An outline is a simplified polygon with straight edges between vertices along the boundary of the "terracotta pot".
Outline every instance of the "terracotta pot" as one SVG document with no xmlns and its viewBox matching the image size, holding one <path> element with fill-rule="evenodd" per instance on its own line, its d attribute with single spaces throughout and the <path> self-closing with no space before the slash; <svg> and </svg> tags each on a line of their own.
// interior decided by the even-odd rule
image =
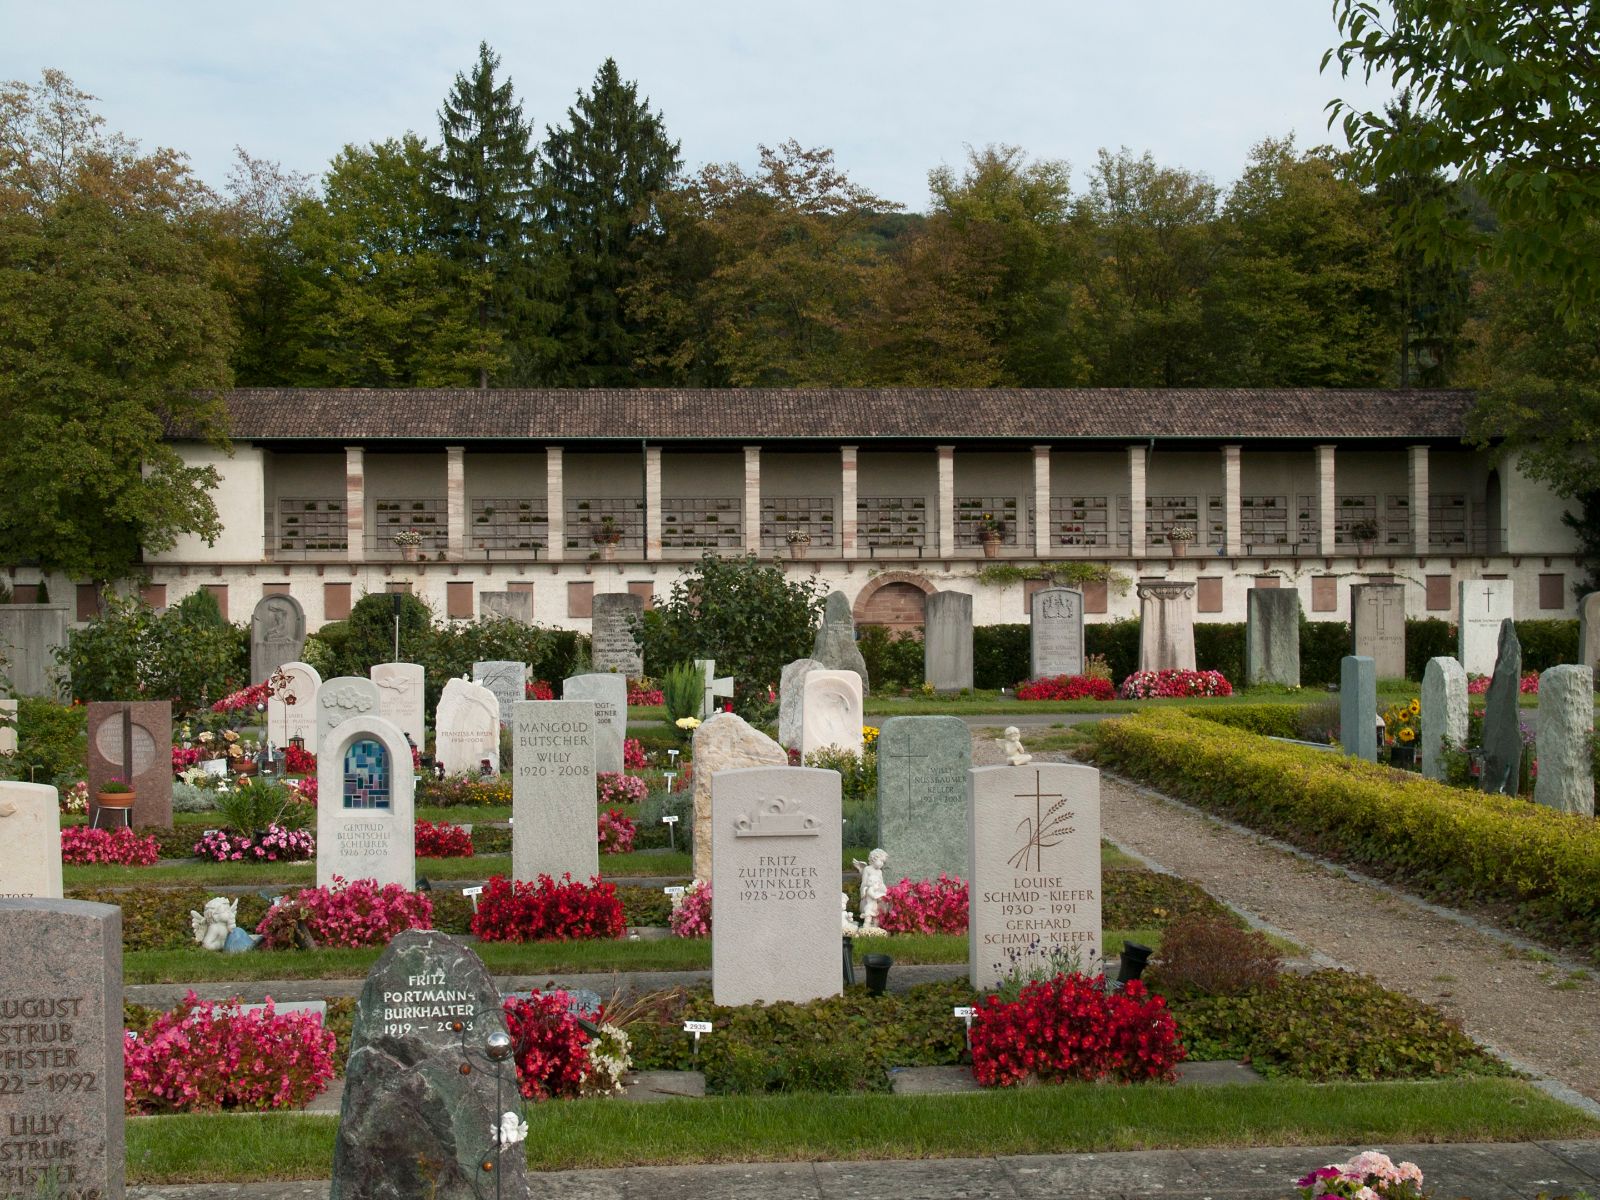
<svg viewBox="0 0 1600 1200">
<path fill-rule="evenodd" d="M 233 761 L 232 768 L 235 774 L 244 775 L 251 775 L 257 773 L 259 765 L 253 758 L 243 758 Z"/>
<path fill-rule="evenodd" d="M 420 545 L 401 545 L 401 550 L 403 561 L 410 562 L 417 562 L 420 556 Z"/>
<path fill-rule="evenodd" d="M 131 808 L 135 800 L 135 792 L 96 792 L 96 807 L 101 808 L 122 810 Z"/>
<path fill-rule="evenodd" d="M 1169 548 L 1173 557 L 1186 557 L 1189 543 L 1186 541 L 1178 540 L 1169 542 Z"/>
<path fill-rule="evenodd" d="M 1000 535 L 990 533 L 982 536 L 982 544 L 985 557 L 990 558 L 997 557 L 1002 541 Z"/>
<path fill-rule="evenodd" d="M 615 560 L 617 548 L 616 543 L 610 542 L 600 543 L 600 551 L 602 559 L 606 561 L 611 561 Z"/>
<path fill-rule="evenodd" d="M 808 543 L 790 543 L 788 548 L 791 559 L 801 559 L 808 547 Z"/>
</svg>

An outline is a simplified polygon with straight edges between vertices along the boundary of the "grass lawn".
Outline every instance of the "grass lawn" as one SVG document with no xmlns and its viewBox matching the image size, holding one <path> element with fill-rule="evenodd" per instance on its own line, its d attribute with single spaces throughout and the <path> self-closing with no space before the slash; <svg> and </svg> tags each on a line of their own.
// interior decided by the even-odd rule
<svg viewBox="0 0 1600 1200">
<path fill-rule="evenodd" d="M 1296 1083 L 1206 1089 L 1202 1098 L 1191 1087 L 1070 1085 L 939 1096 L 799 1095 L 632 1104 L 606 1100 L 563 1101 L 529 1106 L 527 1155 L 534 1171 L 681 1163 L 909 1159 L 1171 1148 L 1542 1140 L 1600 1136 L 1600 1124 L 1519 1080 L 1470 1079 L 1419 1083 L 1313 1085 Z M 140 1185 L 328 1178 L 338 1120 L 331 1116 L 267 1114 L 258 1116 L 200 1115 L 131 1119 L 127 1126 L 128 1182 Z"/>
</svg>

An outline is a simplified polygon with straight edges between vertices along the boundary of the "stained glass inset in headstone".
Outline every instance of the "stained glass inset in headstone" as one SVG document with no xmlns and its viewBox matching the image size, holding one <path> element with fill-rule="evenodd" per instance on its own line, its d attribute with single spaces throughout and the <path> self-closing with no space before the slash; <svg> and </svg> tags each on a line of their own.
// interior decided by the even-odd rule
<svg viewBox="0 0 1600 1200">
<path fill-rule="evenodd" d="M 390 773 L 387 753 L 382 744 L 374 740 L 362 740 L 351 743 L 345 755 L 343 807 L 359 809 L 386 809 L 390 807 Z"/>
</svg>

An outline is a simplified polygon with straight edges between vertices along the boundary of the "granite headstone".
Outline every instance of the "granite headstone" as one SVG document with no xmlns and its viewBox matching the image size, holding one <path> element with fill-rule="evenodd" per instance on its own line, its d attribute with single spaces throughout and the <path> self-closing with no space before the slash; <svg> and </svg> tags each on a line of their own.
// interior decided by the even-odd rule
<svg viewBox="0 0 1600 1200">
<path fill-rule="evenodd" d="M 1196 665 L 1194 639 L 1195 583 L 1161 579 L 1141 580 L 1136 587 L 1141 613 L 1139 667 L 1141 671 L 1178 670 L 1194 670 Z"/>
<path fill-rule="evenodd" d="M 172 827 L 172 775 L 171 762 L 172 726 L 170 701 L 143 701 L 135 702 L 90 702 L 87 713 L 88 777 L 92 822 L 97 813 L 94 797 L 110 779 L 126 780 L 133 786 L 135 797 L 130 815 L 133 826 Z"/>
<path fill-rule="evenodd" d="M 834 591 L 826 599 L 822 623 L 815 637 L 811 658 L 823 663 L 828 670 L 848 670 L 860 676 L 863 695 L 870 693 L 870 682 L 865 661 L 857 644 L 853 613 L 849 600 L 842 592 Z"/>
<path fill-rule="evenodd" d="M 17 695 L 62 698 L 62 689 L 58 680 L 56 651 L 67 644 L 70 613 L 66 605 L 44 604 L 0 604 L 0 658 L 5 661 L 10 690 Z"/>
<path fill-rule="evenodd" d="M 1375 665 L 1372 659 L 1364 656 L 1345 656 L 1341 661 L 1340 694 L 1340 743 L 1346 754 L 1372 762 L 1377 760 L 1377 723 Z"/>
<path fill-rule="evenodd" d="M 1299 593 L 1294 589 L 1252 588 L 1247 593 L 1245 682 L 1250 687 L 1270 684 L 1294 688 L 1300 687 L 1300 650 L 1299 627 L 1301 612 Z"/>
<path fill-rule="evenodd" d="M 1351 611 L 1354 654 L 1374 659 L 1378 679 L 1404 679 L 1406 675 L 1405 628 L 1405 588 L 1398 584 L 1360 584 L 1351 586 Z"/>
<path fill-rule="evenodd" d="M 0 898 L 60 899 L 63 893 L 59 799 L 56 788 L 40 784 L 0 781 L 0 845 L 4 845 L 4 853 L 0 853 Z"/>
<path fill-rule="evenodd" d="M 559 880 L 565 873 L 584 884 L 600 872 L 596 818 L 596 703 L 588 699 L 566 699 L 559 701 L 522 701 L 514 706 L 512 867 L 514 879 L 533 882 L 542 874 Z"/>
<path fill-rule="evenodd" d="M 693 802 L 694 806 L 693 859 L 694 878 L 708 882 L 712 877 L 712 779 L 720 771 L 761 766 L 785 766 L 788 760 L 785 750 L 765 734 L 755 729 L 734 713 L 719 713 L 699 725 L 693 733 Z"/>
<path fill-rule="evenodd" d="M 1024 765 L 974 768 L 967 773 L 967 828 L 969 851 L 969 976 L 974 989 L 991 989 L 1012 971 L 1052 965 L 1059 969 L 1072 959 L 1085 974 L 1098 975 L 1101 963 L 1101 910 L 1100 781 L 1097 769 L 1078 765 L 1034 762 Z"/>
<path fill-rule="evenodd" d="M 274 676 L 279 684 L 268 691 L 267 728 L 269 738 L 274 745 L 287 747 L 294 738 L 302 739 L 306 750 L 316 754 L 318 749 L 317 736 L 318 723 L 315 700 L 322 681 L 319 671 L 304 662 L 290 662 L 282 665 Z"/>
<path fill-rule="evenodd" d="M 783 747 L 799 749 L 801 739 L 805 676 L 814 670 L 826 669 L 823 664 L 813 658 L 801 658 L 784 665 L 781 673 L 779 707 L 779 742 Z"/>
<path fill-rule="evenodd" d="M 1030 677 L 1035 678 L 1082 674 L 1084 669 L 1084 605 L 1081 591 L 1063 587 L 1048 587 L 1035 592 L 1030 599 Z"/>
<path fill-rule="evenodd" d="M 124 1200 L 124 1024 L 122 974 L 122 909 L 116 906 L 72 900 L 0 899 L 0 1017 L 6 1037 L 0 1048 L 0 1190 L 6 1200 Z"/>
<path fill-rule="evenodd" d="M 627 732 L 628 711 L 627 704 L 627 681 L 623 675 L 611 673 L 592 673 L 568 678 L 563 682 L 563 699 L 593 701 L 595 708 L 595 723 L 593 733 L 596 772 L 624 772 L 624 744 Z"/>
<path fill-rule="evenodd" d="M 1589 667 L 1576 665 L 1557 665 L 1540 674 L 1537 740 L 1538 773 L 1533 797 L 1537 803 L 1561 811 L 1592 818 L 1595 814 L 1593 761 L 1594 725 L 1594 677 Z"/>
<path fill-rule="evenodd" d="M 878 769 L 878 845 L 887 851 L 895 879 L 933 880 L 942 874 L 965 879 L 967 870 L 965 818 L 966 780 L 972 757 L 972 734 L 962 719 L 952 716 L 903 716 L 884 720 L 876 746 Z"/>
<path fill-rule="evenodd" d="M 925 598 L 924 655 L 924 680 L 940 691 L 959 691 L 973 687 L 973 598 L 968 592 L 938 591 Z"/>
<path fill-rule="evenodd" d="M 1513 619 L 1507 618 L 1502 621 L 1497 654 L 1489 687 L 1486 694 L 1483 733 L 1483 764 L 1480 783 L 1483 792 L 1515 795 L 1519 792 L 1523 747 L 1520 728 L 1520 708 L 1521 648 Z"/>
<path fill-rule="evenodd" d="M 302 607 L 294 597 L 286 594 L 274 594 L 263 597 L 256 605 L 251 619 L 251 683 L 263 683 L 284 664 L 299 660 L 303 652 L 307 632 L 305 615 Z"/>
<path fill-rule="evenodd" d="M 1600 680 L 1600 592 L 1592 592 L 1584 595 L 1579 604 L 1579 665 L 1587 665 Z"/>
<path fill-rule="evenodd" d="M 500 724 L 509 724 L 511 720 L 512 705 L 526 700 L 527 666 L 523 662 L 508 660 L 477 661 L 473 665 L 473 682 L 487 689 L 496 697 Z"/>
<path fill-rule="evenodd" d="M 1433 657 L 1426 665 L 1422 682 L 1420 724 L 1420 759 L 1422 775 L 1440 781 L 1446 777 L 1445 751 L 1465 751 L 1468 734 L 1467 681 L 1465 671 L 1453 657 Z"/>
<path fill-rule="evenodd" d="M 845 751 L 859 758 L 863 748 L 863 699 L 859 678 L 851 671 L 819 670 L 807 673 L 804 683 L 801 747 L 802 757 L 827 748 Z"/>
<path fill-rule="evenodd" d="M 463 679 L 451 679 L 446 682 L 436 711 L 435 732 L 435 760 L 449 774 L 479 775 L 486 760 L 495 774 L 499 769 L 500 722 L 498 698 L 489 689 Z"/>
<path fill-rule="evenodd" d="M 592 604 L 591 661 L 596 672 L 614 672 L 626 678 L 638 678 L 644 675 L 644 664 L 637 631 L 642 620 L 644 599 L 630 592 L 595 594 Z"/>
<path fill-rule="evenodd" d="M 317 691 L 315 701 L 317 720 L 317 743 L 319 747 L 329 744 L 330 735 L 341 724 L 351 719 L 381 715 L 382 698 L 379 688 L 370 678 L 354 676 L 339 676 L 324 681 Z"/>
<path fill-rule="evenodd" d="M 1514 619 L 1513 585 L 1511 580 L 1476 579 L 1458 583 L 1458 660 L 1470 676 L 1489 675 L 1493 670 L 1497 657 L 1502 624 L 1505 620 Z"/>
<path fill-rule="evenodd" d="M 713 888 L 712 953 L 713 1000 L 718 1005 L 809 1001 L 841 993 L 839 885 L 841 856 L 841 781 L 837 771 L 782 766 L 718 771 L 712 781 Z"/>
<path fill-rule="evenodd" d="M 348 880 L 375 879 L 379 884 L 396 883 L 409 890 L 415 887 L 414 772 L 410 748 L 398 726 L 370 713 L 348 719 L 330 730 L 318 758 L 318 785 L 316 866 L 318 886 L 330 886 L 336 875 Z"/>
<path fill-rule="evenodd" d="M 420 750 L 425 744 L 425 670 L 421 665 L 407 662 L 387 662 L 373 665 L 368 672 L 371 680 L 378 690 L 380 715 L 400 728 Z"/>
<path fill-rule="evenodd" d="M 471 949 L 442 932 L 409 930 L 392 939 L 365 982 L 356 1009 L 334 1156 L 331 1200 L 479 1200 L 497 1196 L 522 1198 L 527 1195 L 526 1146 L 497 1137 L 505 1113 L 522 1114 L 513 1057 L 496 1058 L 491 1038 L 509 1035 L 499 992 L 492 977 Z"/>
</svg>

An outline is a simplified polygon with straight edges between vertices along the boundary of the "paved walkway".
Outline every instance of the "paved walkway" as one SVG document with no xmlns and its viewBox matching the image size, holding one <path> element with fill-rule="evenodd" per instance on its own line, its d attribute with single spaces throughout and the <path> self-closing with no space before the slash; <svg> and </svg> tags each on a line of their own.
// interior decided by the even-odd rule
<svg viewBox="0 0 1600 1200">
<path fill-rule="evenodd" d="M 1152 1200 L 1156 1197 L 1228 1200 L 1286 1200 L 1294 1194 L 1291 1180 L 1324 1163 L 1345 1160 L 1366 1145 L 1283 1149 L 1155 1151 L 906 1161 L 739 1164 L 542 1173 L 534 1176 L 528 1192 L 571 1200 L 850 1200 L 869 1195 L 905 1200 L 993 1199 L 1005 1200 Z M 1531 1144 L 1399 1145 L 1381 1147 L 1397 1161 L 1413 1160 L 1422 1168 L 1430 1195 L 1488 1200 L 1531 1200 L 1542 1191 L 1552 1197 L 1584 1191 L 1600 1196 L 1600 1142 L 1580 1141 Z M 129 1189 L 130 1200 L 327 1200 L 326 1182 L 237 1185 L 213 1184 Z"/>
</svg>

